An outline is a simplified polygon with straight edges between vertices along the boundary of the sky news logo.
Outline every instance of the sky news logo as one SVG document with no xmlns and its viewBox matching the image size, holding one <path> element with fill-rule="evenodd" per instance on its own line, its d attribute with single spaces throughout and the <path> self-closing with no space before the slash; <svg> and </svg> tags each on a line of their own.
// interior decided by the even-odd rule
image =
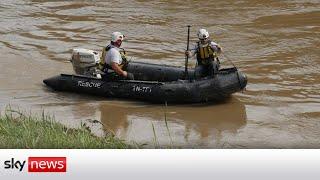
<svg viewBox="0 0 320 180">
<path fill-rule="evenodd" d="M 27 164 L 28 172 L 66 172 L 67 166 L 66 157 L 28 157 L 28 162 Z M 26 160 L 22 161 L 12 158 L 9 160 L 4 161 L 4 168 L 10 170 L 14 170 L 23 171 L 26 165 Z"/>
</svg>

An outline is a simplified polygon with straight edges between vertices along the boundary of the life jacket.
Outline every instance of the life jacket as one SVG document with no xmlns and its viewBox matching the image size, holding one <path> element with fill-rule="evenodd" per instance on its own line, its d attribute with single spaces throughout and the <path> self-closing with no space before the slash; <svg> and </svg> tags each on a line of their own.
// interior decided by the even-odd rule
<svg viewBox="0 0 320 180">
<path fill-rule="evenodd" d="M 113 48 L 115 48 L 115 47 L 111 45 L 107 45 L 109 46 L 103 48 L 102 50 L 102 54 L 100 58 L 99 67 L 100 70 L 105 71 L 107 69 L 112 69 L 111 65 L 107 64 L 106 65 L 105 58 L 106 56 L 108 51 Z M 128 63 L 126 56 L 126 52 L 123 48 L 119 48 L 119 52 L 121 56 L 122 59 L 122 63 L 118 66 L 120 66 L 120 68 L 124 70 L 126 67 Z"/>
<path fill-rule="evenodd" d="M 211 63 L 211 61 L 213 61 L 216 56 L 217 58 L 217 56 L 216 52 L 212 49 L 210 45 L 211 43 L 211 41 L 209 41 L 206 46 L 202 46 L 201 47 L 200 42 L 197 42 L 198 47 L 197 52 L 197 61 L 199 65 L 207 65 Z"/>
</svg>

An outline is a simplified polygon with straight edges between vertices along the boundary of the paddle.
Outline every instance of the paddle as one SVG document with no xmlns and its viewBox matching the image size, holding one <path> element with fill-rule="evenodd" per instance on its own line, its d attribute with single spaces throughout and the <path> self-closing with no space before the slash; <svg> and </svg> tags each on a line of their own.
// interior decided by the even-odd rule
<svg viewBox="0 0 320 180">
<path fill-rule="evenodd" d="M 188 55 L 186 55 L 185 62 L 185 79 L 187 79 L 188 75 Z M 188 29 L 187 44 L 187 51 L 189 51 L 189 45 L 190 31 L 190 27 L 192 26 L 188 25 L 188 27 L 187 25 Z"/>
</svg>

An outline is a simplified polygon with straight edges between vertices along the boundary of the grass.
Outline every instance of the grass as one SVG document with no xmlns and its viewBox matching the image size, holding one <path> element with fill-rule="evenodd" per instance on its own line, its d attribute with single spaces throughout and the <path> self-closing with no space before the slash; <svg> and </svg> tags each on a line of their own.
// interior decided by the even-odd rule
<svg viewBox="0 0 320 180">
<path fill-rule="evenodd" d="M 166 100 L 165 105 L 164 116 L 165 124 L 168 134 L 169 135 L 171 148 L 173 148 L 173 139 L 172 139 L 168 124 L 167 119 L 167 102 Z"/>
<path fill-rule="evenodd" d="M 170 142 L 170 146 L 161 147 L 157 136 L 154 124 L 152 122 L 151 124 L 153 132 L 153 143 L 155 148 L 175 148 L 173 144 L 173 141 L 170 131 L 167 119 L 167 106 L 168 108 L 167 102 L 165 102 L 164 111 L 164 119 L 166 130 L 167 130 Z"/>
<path fill-rule="evenodd" d="M 84 124 L 78 129 L 68 128 L 61 124 L 54 121 L 54 117 L 48 116 L 43 112 L 41 116 L 27 115 L 19 111 L 11 110 L 10 108 L 5 110 L 5 114 L 0 114 L 0 148 L 11 148 L 15 149 L 17 148 L 48 149 L 46 148 L 55 149 L 91 149 L 110 148 L 114 149 L 127 148 L 132 148 L 131 145 L 126 144 L 125 142 L 115 137 L 110 133 L 103 137 L 98 137 L 92 134 L 88 128 Z"/>
</svg>

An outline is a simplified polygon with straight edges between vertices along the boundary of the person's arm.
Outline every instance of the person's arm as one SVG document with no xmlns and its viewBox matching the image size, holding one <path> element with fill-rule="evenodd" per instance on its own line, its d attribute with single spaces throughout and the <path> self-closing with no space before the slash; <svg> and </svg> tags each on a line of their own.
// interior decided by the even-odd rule
<svg viewBox="0 0 320 180">
<path fill-rule="evenodd" d="M 120 64 L 121 56 L 121 55 L 118 51 L 113 48 L 109 50 L 109 55 L 108 53 L 111 63 L 111 67 L 118 75 L 122 76 L 127 77 L 127 72 L 122 70 L 119 64 Z"/>
<path fill-rule="evenodd" d="M 194 56 L 195 56 L 196 52 L 198 48 L 196 44 L 194 47 L 195 48 L 190 49 L 190 50 L 185 52 L 186 55 L 190 58 Z"/>
<path fill-rule="evenodd" d="M 213 50 L 219 54 L 222 52 L 222 49 L 220 45 L 214 42 L 211 42 L 210 46 Z"/>
<path fill-rule="evenodd" d="M 127 72 L 122 70 L 118 64 L 119 63 L 113 62 L 112 62 L 111 66 L 112 68 L 117 74 L 122 76 L 127 77 Z"/>
</svg>

